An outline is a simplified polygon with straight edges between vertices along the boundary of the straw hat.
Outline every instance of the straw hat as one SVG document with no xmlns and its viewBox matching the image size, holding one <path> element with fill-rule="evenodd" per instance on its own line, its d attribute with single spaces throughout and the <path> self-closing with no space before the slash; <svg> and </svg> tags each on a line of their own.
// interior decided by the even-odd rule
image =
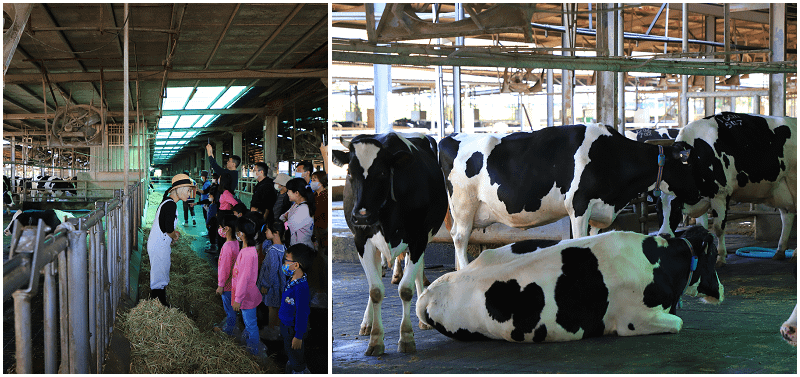
<svg viewBox="0 0 800 377">
<path fill-rule="evenodd" d="M 286 185 L 291 178 L 291 177 L 284 173 L 279 173 L 274 180 L 274 182 L 279 184 L 283 186 L 287 186 Z"/>
<path fill-rule="evenodd" d="M 170 192 L 178 188 L 183 187 L 194 187 L 195 183 L 188 175 L 184 174 L 176 174 L 172 179 L 172 185 L 169 190 Z"/>
</svg>

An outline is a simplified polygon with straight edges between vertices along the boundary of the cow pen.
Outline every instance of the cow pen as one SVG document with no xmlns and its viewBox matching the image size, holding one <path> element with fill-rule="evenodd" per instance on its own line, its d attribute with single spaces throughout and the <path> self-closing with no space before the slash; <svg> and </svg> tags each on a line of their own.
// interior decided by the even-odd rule
<svg viewBox="0 0 800 377">
<path fill-rule="evenodd" d="M 40 219 L 32 247 L 16 249 L 14 255 L 4 263 L 3 295 L 5 300 L 12 296 L 14 301 L 14 327 L 16 373 L 33 373 L 32 299 L 41 288 L 44 295 L 44 373 L 89 373 L 102 371 L 106 348 L 109 344 L 120 301 L 130 295 L 129 257 L 136 246 L 138 224 L 136 220 L 142 218 L 145 192 L 142 182 L 137 182 L 129 188 L 127 195 L 121 190 L 114 191 L 114 198 L 108 201 L 95 203 L 95 210 L 69 221 L 75 230 L 61 229 L 50 235 L 44 235 Z M 39 270 L 43 271 L 43 284 L 40 288 Z"/>
</svg>

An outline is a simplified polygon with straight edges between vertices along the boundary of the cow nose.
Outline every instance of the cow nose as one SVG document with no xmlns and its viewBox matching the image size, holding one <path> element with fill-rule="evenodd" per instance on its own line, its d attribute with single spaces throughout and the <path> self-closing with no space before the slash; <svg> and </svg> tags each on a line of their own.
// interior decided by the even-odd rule
<svg viewBox="0 0 800 377">
<path fill-rule="evenodd" d="M 366 223 L 368 218 L 370 217 L 370 213 L 367 209 L 363 208 L 356 210 L 353 211 L 353 218 L 356 224 L 362 224 Z"/>
</svg>

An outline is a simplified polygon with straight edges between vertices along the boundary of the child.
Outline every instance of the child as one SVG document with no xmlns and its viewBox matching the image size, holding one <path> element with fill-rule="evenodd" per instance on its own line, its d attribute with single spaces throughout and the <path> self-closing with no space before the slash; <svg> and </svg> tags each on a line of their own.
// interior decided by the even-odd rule
<svg viewBox="0 0 800 377">
<path fill-rule="evenodd" d="M 240 252 L 239 243 L 235 238 L 234 231 L 237 219 L 232 215 L 223 216 L 218 228 L 218 235 L 226 240 L 221 249 L 218 265 L 218 286 L 216 293 L 222 296 L 223 305 L 226 315 L 226 319 L 220 330 L 229 335 L 233 335 L 233 331 L 236 326 L 236 314 L 232 307 L 231 301 L 232 289 L 232 267 Z M 220 331 L 219 327 L 215 327 L 215 331 Z"/>
<path fill-rule="evenodd" d="M 289 360 L 286 367 L 286 373 L 310 373 L 305 365 L 303 339 L 307 332 L 308 320 L 310 313 L 310 291 L 306 276 L 313 261 L 314 249 L 304 244 L 294 244 L 286 250 L 282 270 L 285 276 L 290 278 L 283 292 L 281 305 L 279 311 L 279 316 L 281 323 L 281 332 L 284 342 L 284 347 Z"/>
<path fill-rule="evenodd" d="M 234 266 L 233 275 L 232 307 L 234 311 L 241 311 L 245 327 L 242 337 L 251 353 L 257 356 L 264 351 L 260 340 L 257 319 L 256 309 L 262 298 L 256 284 L 258 276 L 258 257 L 255 245 L 255 239 L 257 230 L 256 225 L 252 220 L 246 217 L 238 218 L 236 237 L 241 240 L 243 244 Z"/>
<path fill-rule="evenodd" d="M 283 244 L 282 238 L 285 230 L 283 222 L 278 220 L 264 226 L 264 233 L 267 239 L 263 243 L 262 247 L 265 252 L 265 256 L 259 272 L 258 286 L 263 296 L 263 302 L 268 308 L 268 316 L 269 320 L 267 328 L 267 339 L 277 339 L 280 330 L 279 326 L 278 311 L 281 305 L 281 297 L 286 280 L 281 268 L 286 248 Z"/>
<path fill-rule="evenodd" d="M 303 178 L 294 178 L 287 183 L 287 191 L 290 201 L 294 203 L 290 209 L 284 214 L 279 218 L 285 222 L 290 232 L 289 244 L 292 245 L 302 243 L 312 248 L 315 247 L 311 239 L 314 225 L 315 201 L 314 193 Z"/>
</svg>

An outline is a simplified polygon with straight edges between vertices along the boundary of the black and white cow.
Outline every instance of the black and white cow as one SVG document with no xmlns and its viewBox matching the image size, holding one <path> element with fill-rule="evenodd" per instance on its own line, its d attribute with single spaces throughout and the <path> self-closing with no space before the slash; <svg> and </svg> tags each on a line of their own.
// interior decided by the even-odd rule
<svg viewBox="0 0 800 377">
<path fill-rule="evenodd" d="M 520 242 L 484 252 L 464 269 L 445 274 L 431 284 L 417 300 L 416 309 L 419 319 L 446 335 L 460 340 L 501 339 L 514 342 L 543 342 L 566 341 L 612 334 L 623 336 L 679 332 L 684 321 L 675 314 L 682 292 L 701 297 L 704 302 L 717 304 L 724 300 L 724 291 L 715 271 L 716 250 L 713 236 L 704 228 L 696 226 L 688 229 L 680 238 L 667 239 L 630 232 L 610 232 L 574 240 L 550 241 L 533 240 Z M 694 256 L 696 269 L 692 269 Z"/>
<path fill-rule="evenodd" d="M 11 207 L 15 204 L 11 195 L 11 190 L 12 188 L 11 181 L 8 177 L 4 175 L 3 178 L 3 195 L 4 213 L 9 213 Z"/>
<path fill-rule="evenodd" d="M 4 230 L 4 234 L 7 236 L 11 236 L 15 221 L 19 221 L 21 226 L 30 226 L 37 227 L 39 218 L 43 220 L 46 226 L 51 229 L 45 229 L 46 233 L 54 230 L 67 219 L 75 217 L 71 213 L 59 210 L 47 209 L 49 210 L 17 210 L 14 214 L 8 226 Z"/>
<path fill-rule="evenodd" d="M 447 200 L 442 173 L 436 161 L 436 143 L 431 137 L 418 134 L 385 133 L 378 135 L 358 135 L 351 142 L 341 141 L 350 152 L 333 150 L 333 162 L 339 166 L 348 165 L 348 170 L 343 201 L 343 208 L 346 221 L 354 236 L 355 245 L 369 285 L 369 299 L 360 329 L 360 335 L 371 335 L 365 355 L 377 356 L 384 353 L 384 331 L 381 314 L 381 303 L 384 297 L 384 286 L 381 280 L 381 253 L 390 261 L 402 253 L 407 253 L 404 275 L 397 290 L 403 303 L 403 315 L 400 329 L 399 352 L 412 352 L 416 349 L 410 317 L 410 304 L 415 284 L 418 296 L 422 291 L 423 254 L 428 242 L 441 226 L 447 210 Z"/>
<path fill-rule="evenodd" d="M 685 163 L 686 153 L 671 146 L 663 147 L 641 143 L 628 139 L 612 128 L 598 125 L 578 125 L 547 128 L 532 133 L 515 133 L 503 136 L 483 134 L 454 134 L 440 141 L 440 164 L 445 175 L 453 223 L 450 233 L 456 247 L 457 269 L 467 265 L 466 253 L 467 245 L 473 227 L 482 228 L 497 222 L 513 227 L 526 228 L 548 224 L 569 215 L 574 238 L 587 236 L 591 224 L 591 234 L 610 225 L 621 210 L 641 193 L 650 191 L 657 187 L 693 191 L 693 187 L 682 188 L 689 168 Z M 659 160 L 663 160 L 663 166 L 659 168 Z M 662 180 L 658 185 L 659 174 Z"/>
<path fill-rule="evenodd" d="M 664 203 L 664 213 L 669 213 L 675 207 L 682 208 L 683 212 L 694 217 L 705 213 L 710 209 L 717 219 L 710 228 L 718 238 L 719 265 L 725 263 L 726 251 L 724 237 L 726 212 L 730 202 L 761 203 L 779 209 L 783 225 L 780 239 L 775 259 L 784 259 L 792 226 L 797 209 L 797 168 L 796 164 L 797 148 L 797 129 L 796 118 L 751 115 L 723 112 L 723 113 L 692 122 L 683 128 L 676 139 L 675 146 L 690 151 L 688 162 L 691 167 L 691 177 L 697 190 L 686 198 L 680 193 L 674 193 L 678 198 Z M 665 218 L 664 230 L 670 226 Z"/>
<path fill-rule="evenodd" d="M 74 177 L 69 179 L 62 179 L 58 177 L 49 177 L 44 184 L 45 193 L 50 196 L 57 197 L 67 196 L 68 197 L 77 195 L 76 186 L 75 182 L 78 177 Z"/>
<path fill-rule="evenodd" d="M 784 323 L 783 323 L 780 329 L 781 334 L 784 340 L 789 344 L 795 347 L 797 346 L 797 304 L 788 320 Z"/>
</svg>

